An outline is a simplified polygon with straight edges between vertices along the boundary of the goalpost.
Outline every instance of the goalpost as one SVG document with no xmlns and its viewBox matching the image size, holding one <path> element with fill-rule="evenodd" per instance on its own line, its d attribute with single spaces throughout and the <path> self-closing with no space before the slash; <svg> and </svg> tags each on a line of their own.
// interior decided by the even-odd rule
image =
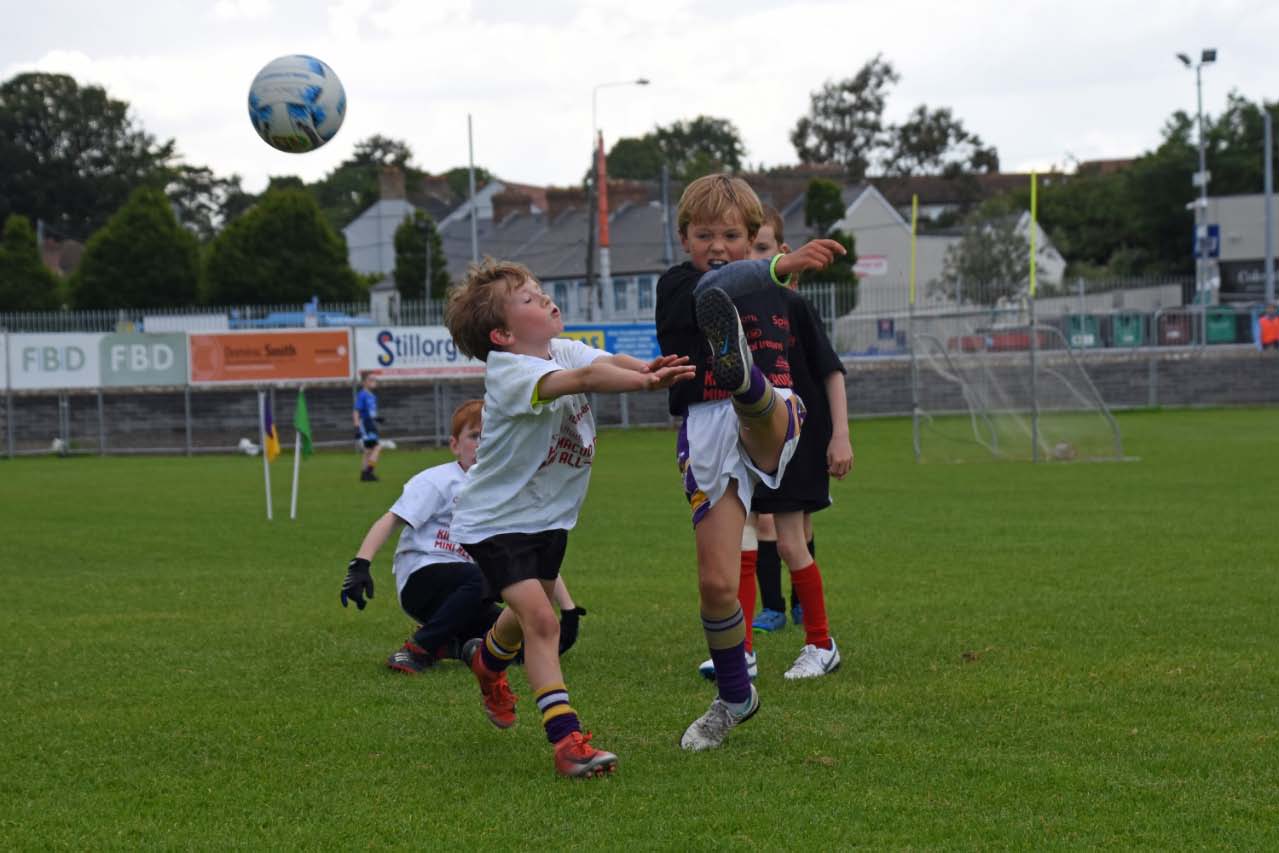
<svg viewBox="0 0 1279 853">
<path fill-rule="evenodd" d="M 916 461 L 960 462 L 995 458 L 1030 462 L 1123 459 L 1122 434 L 1101 395 L 1060 330 L 1035 321 L 1037 214 L 1037 178 L 1032 172 L 1029 287 L 1025 298 L 989 307 L 963 307 L 919 312 L 916 303 L 915 243 L 918 229 L 918 198 L 912 200 L 909 336 L 912 385 L 912 431 Z"/>
</svg>

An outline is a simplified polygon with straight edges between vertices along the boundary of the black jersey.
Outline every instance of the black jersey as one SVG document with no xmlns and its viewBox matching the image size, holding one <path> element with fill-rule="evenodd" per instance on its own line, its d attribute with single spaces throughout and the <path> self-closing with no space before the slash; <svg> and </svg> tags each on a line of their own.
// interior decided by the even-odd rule
<svg viewBox="0 0 1279 853">
<path fill-rule="evenodd" d="M 794 390 L 804 402 L 807 412 L 796 450 L 777 489 L 769 489 L 760 484 L 755 488 L 751 510 L 759 512 L 817 511 L 830 505 L 829 478 L 826 454 L 833 431 L 829 401 L 824 382 L 831 373 L 846 371 L 831 344 L 816 310 L 805 298 L 785 288 L 777 288 L 784 294 L 790 331 L 787 354 Z"/>
<path fill-rule="evenodd" d="M 672 415 L 684 416 L 691 404 L 729 398 L 730 392 L 716 385 L 711 367 L 713 360 L 709 344 L 696 323 L 693 291 L 702 274 L 688 261 L 667 271 L 658 281 L 655 318 L 658 341 L 663 355 L 688 356 L 697 371 L 693 380 L 675 384 L 668 389 L 669 410 Z M 789 388 L 793 385 L 791 365 L 787 353 L 792 336 L 788 306 L 788 295 L 793 296 L 785 287 L 775 286 L 754 291 L 734 299 L 755 363 L 775 387 Z"/>
</svg>

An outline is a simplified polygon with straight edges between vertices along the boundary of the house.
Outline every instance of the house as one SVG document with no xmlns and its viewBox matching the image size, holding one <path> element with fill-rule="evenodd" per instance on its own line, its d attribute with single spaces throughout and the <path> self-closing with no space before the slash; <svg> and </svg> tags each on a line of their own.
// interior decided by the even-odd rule
<svg viewBox="0 0 1279 853">
<path fill-rule="evenodd" d="M 570 322 L 648 320 L 654 312 L 656 281 L 663 271 L 684 258 L 675 229 L 675 208 L 682 186 L 672 184 L 664 207 L 657 182 L 609 181 L 610 281 L 588 282 L 588 270 L 598 278 L 598 252 L 590 252 L 588 202 L 584 188 L 533 187 L 496 178 L 477 191 L 474 203 L 466 199 L 437 220 L 449 272 L 456 280 L 474 259 L 490 256 L 523 263 L 537 275 Z M 933 209 L 942 213 L 955 209 L 969 197 L 955 187 L 956 181 L 940 178 L 882 179 L 844 188 L 845 215 L 836 226 L 855 234 L 862 282 L 859 311 L 905 308 L 908 300 L 910 225 L 897 204 L 879 186 L 901 198 L 907 192 L 925 191 Z M 394 268 L 393 230 L 414 208 L 403 192 L 403 179 L 389 174 L 383 184 L 383 197 L 344 229 L 353 268 L 390 277 Z M 804 222 L 806 186 L 814 177 L 839 177 L 839 168 L 804 166 L 745 176 L 765 202 L 774 205 L 783 216 L 787 241 L 794 247 L 811 238 L 813 229 Z M 946 250 L 959 240 L 958 232 L 921 234 L 915 247 L 920 300 L 941 298 L 930 294 L 925 284 L 940 279 Z M 1058 281 L 1065 264 L 1042 231 L 1038 233 L 1042 279 Z M 975 176 L 979 193 L 1000 193 L 1029 179 L 1024 175 Z M 1028 215 L 1017 227 L 1029 234 Z M 911 196 L 905 195 L 907 213 Z"/>
<path fill-rule="evenodd" d="M 858 311 L 867 312 L 904 309 L 910 304 L 911 224 L 874 184 L 845 188 L 844 197 L 848 204 L 843 217 L 834 227 L 854 235 L 860 278 Z M 958 228 L 939 232 L 917 234 L 915 242 L 916 305 L 943 304 L 946 300 L 933 285 L 942 279 L 946 252 L 959 243 L 961 236 Z M 1043 230 L 1036 224 L 1037 276 L 1045 285 L 1060 283 L 1066 263 Z M 1031 224 L 1029 212 L 1023 212 L 1016 224 L 1016 231 L 1029 240 Z"/>
</svg>

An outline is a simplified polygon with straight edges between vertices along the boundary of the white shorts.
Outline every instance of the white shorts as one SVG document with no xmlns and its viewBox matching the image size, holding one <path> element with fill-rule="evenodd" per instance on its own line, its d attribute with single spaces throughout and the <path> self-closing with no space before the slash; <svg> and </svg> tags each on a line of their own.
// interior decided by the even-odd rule
<svg viewBox="0 0 1279 853">
<path fill-rule="evenodd" d="M 693 525 L 697 525 L 715 503 L 727 493 L 731 481 L 736 481 L 737 495 L 749 513 L 755 484 L 761 482 L 769 488 L 777 488 L 796 449 L 804 416 L 803 402 L 789 389 L 775 389 L 779 402 L 792 412 L 776 472 L 765 473 L 753 463 L 740 441 L 738 416 L 730 399 L 691 405 L 679 431 L 677 441 L 677 457 L 686 495 L 691 508 Z"/>
</svg>

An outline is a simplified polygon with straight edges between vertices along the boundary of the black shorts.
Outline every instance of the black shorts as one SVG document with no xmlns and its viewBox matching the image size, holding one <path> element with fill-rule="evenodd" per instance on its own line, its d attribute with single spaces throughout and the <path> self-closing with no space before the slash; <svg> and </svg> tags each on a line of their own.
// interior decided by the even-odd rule
<svg viewBox="0 0 1279 853">
<path fill-rule="evenodd" d="M 477 562 L 492 590 L 499 594 L 507 587 L 521 581 L 531 579 L 553 581 L 557 578 L 566 550 L 568 531 L 559 529 L 534 533 L 518 533 L 500 534 L 477 543 L 460 543 Z"/>
<path fill-rule="evenodd" d="M 426 565 L 411 574 L 400 592 L 400 604 L 405 613 L 423 625 L 427 624 L 451 595 L 464 586 L 470 586 L 478 592 L 478 602 L 470 612 L 456 613 L 456 635 L 462 638 L 481 636 L 493 623 L 501 609 L 495 602 L 495 597 L 477 564 L 469 562 L 450 562 Z"/>
<path fill-rule="evenodd" d="M 362 440 L 363 448 L 370 449 L 377 447 L 380 442 L 378 436 L 371 436 Z"/>
</svg>

